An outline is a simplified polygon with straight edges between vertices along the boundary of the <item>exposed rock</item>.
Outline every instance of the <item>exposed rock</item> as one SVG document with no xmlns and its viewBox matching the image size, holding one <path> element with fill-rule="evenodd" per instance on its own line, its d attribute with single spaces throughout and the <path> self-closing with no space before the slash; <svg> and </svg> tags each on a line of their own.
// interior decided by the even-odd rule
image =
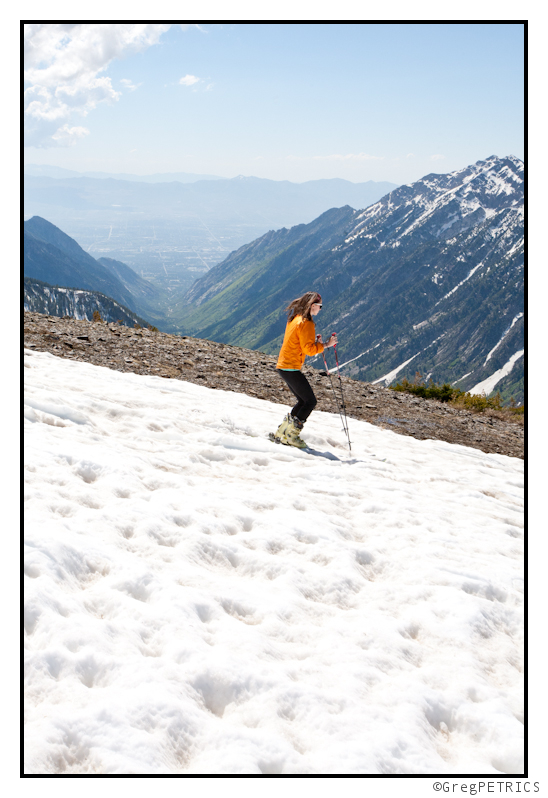
<svg viewBox="0 0 548 798">
<path fill-rule="evenodd" d="M 276 358 L 260 352 L 200 339 L 126 327 L 117 324 L 53 317 L 31 312 L 24 312 L 24 346 L 35 351 L 46 351 L 57 356 L 86 362 L 116 370 L 183 380 L 217 389 L 238 392 L 284 405 L 284 410 L 294 404 L 294 397 L 275 371 Z M 432 400 L 427 400 L 342 376 L 347 415 L 417 439 L 436 439 L 523 459 L 524 431 L 520 423 L 499 418 L 496 414 L 480 415 Z M 317 410 L 338 413 L 331 380 L 337 389 L 338 377 L 305 366 L 304 371 L 318 399 Z"/>
</svg>

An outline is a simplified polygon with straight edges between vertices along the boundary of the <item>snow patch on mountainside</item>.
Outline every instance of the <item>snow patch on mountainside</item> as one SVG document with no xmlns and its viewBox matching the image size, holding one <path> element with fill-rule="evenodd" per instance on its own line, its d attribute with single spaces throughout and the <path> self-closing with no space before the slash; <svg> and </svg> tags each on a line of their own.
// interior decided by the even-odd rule
<svg viewBox="0 0 548 798">
<path fill-rule="evenodd" d="M 380 378 L 374 380 L 372 384 L 375 384 L 383 382 L 387 385 L 394 380 L 398 373 L 407 365 L 418 356 L 422 352 L 419 352 L 401 364 L 397 367 Z"/>
<path fill-rule="evenodd" d="M 342 368 L 352 362 L 362 357 L 380 346 L 381 344 L 379 343 L 372 347 L 361 353 L 357 356 L 341 364 L 339 364 L 339 369 Z"/>
<path fill-rule="evenodd" d="M 374 380 L 372 384 L 383 382 L 388 386 L 395 378 L 400 371 L 411 362 L 420 354 L 428 349 L 446 335 L 443 333 L 435 339 L 430 344 L 394 369 L 386 374 L 382 377 Z M 426 379 L 430 376 L 429 374 Z"/>
<path fill-rule="evenodd" d="M 454 381 L 454 385 L 455 384 L 462 381 L 463 380 L 467 377 L 474 372 L 469 372 L 467 373 L 458 379 Z"/>
<path fill-rule="evenodd" d="M 502 368 L 494 372 L 491 376 L 479 383 L 469 390 L 469 393 L 474 394 L 483 394 L 487 396 L 492 392 L 500 380 L 501 380 L 511 372 L 514 365 L 524 354 L 524 350 L 520 350 L 513 355 Z"/>
<path fill-rule="evenodd" d="M 510 325 L 505 331 L 495 346 L 491 349 L 486 358 L 484 365 L 485 366 L 490 359 L 493 354 L 503 341 L 517 322 L 520 319 L 525 315 L 521 312 L 515 316 Z"/>
<path fill-rule="evenodd" d="M 435 306 L 439 305 L 442 301 L 446 299 L 452 295 L 465 283 L 483 266 L 483 262 L 481 262 L 473 267 L 462 281 L 461 281 L 452 289 L 439 300 L 435 304 Z"/>
</svg>

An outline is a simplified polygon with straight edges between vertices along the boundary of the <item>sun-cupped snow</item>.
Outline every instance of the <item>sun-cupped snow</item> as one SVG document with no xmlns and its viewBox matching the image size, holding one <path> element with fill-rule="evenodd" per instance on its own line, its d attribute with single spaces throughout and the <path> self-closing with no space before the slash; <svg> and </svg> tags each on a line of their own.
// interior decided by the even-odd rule
<svg viewBox="0 0 548 798">
<path fill-rule="evenodd" d="M 522 634 L 523 461 L 435 440 L 420 441 L 350 419 L 351 456 L 337 415 L 314 411 L 302 432 L 312 451 L 302 451 L 270 443 L 266 434 L 276 428 L 288 408 L 254 398 L 174 380 L 131 374 L 26 350 L 25 493 L 25 609 L 26 775 L 346 774 L 515 774 L 523 772 Z"/>
<path fill-rule="evenodd" d="M 495 388 L 500 381 L 511 372 L 515 363 L 525 354 L 523 349 L 517 352 L 499 369 L 487 378 L 474 386 L 469 391 L 468 393 L 488 396 Z"/>
</svg>

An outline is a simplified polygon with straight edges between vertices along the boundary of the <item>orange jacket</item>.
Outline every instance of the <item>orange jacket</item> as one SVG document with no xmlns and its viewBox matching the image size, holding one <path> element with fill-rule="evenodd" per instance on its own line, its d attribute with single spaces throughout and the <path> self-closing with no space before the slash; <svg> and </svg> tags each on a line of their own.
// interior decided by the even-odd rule
<svg viewBox="0 0 548 798">
<path fill-rule="evenodd" d="M 301 315 L 297 315 L 287 324 L 284 337 L 277 364 L 277 369 L 293 369 L 300 370 L 304 363 L 306 355 L 312 356 L 322 352 L 325 348 L 323 344 L 316 342 L 315 327 L 314 322 L 310 320 L 305 320 Z"/>
</svg>

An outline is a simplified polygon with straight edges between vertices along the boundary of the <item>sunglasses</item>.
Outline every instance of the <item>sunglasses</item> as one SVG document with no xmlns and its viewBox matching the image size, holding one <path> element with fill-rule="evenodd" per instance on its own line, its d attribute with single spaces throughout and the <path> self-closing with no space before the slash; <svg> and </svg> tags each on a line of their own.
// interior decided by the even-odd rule
<svg viewBox="0 0 548 798">
<path fill-rule="evenodd" d="M 312 303 L 317 306 L 321 309 L 324 306 L 320 303 Z"/>
</svg>

